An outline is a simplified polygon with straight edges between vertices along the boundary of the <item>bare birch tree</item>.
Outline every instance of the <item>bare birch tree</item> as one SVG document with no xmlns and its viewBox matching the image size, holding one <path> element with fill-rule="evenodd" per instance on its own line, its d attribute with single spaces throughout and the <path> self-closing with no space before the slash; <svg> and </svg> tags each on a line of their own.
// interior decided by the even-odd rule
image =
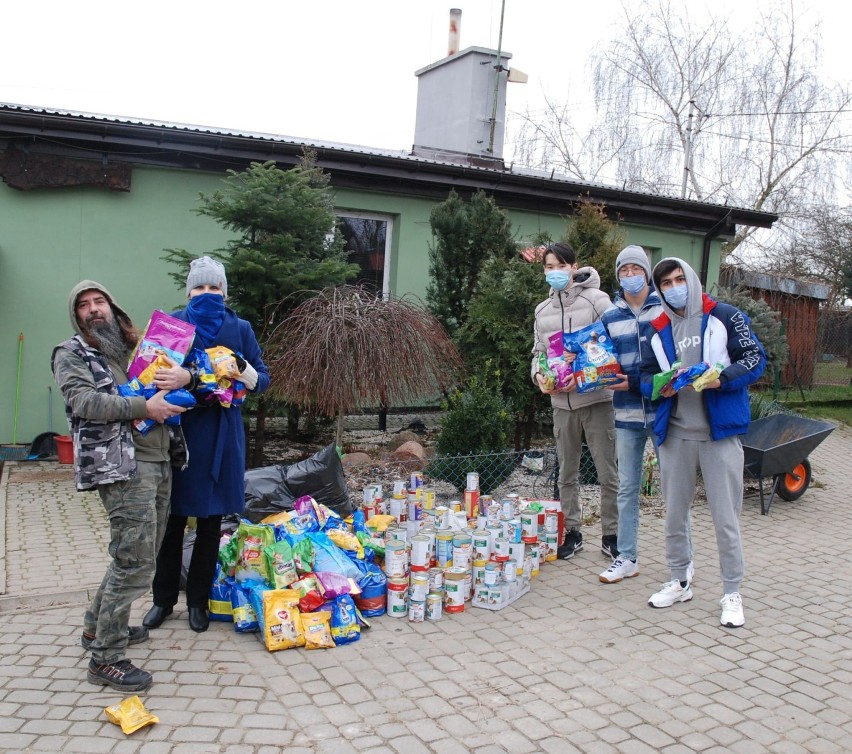
<svg viewBox="0 0 852 754">
<path fill-rule="evenodd" d="M 523 116 L 515 159 L 529 166 L 563 172 L 583 180 L 606 180 L 626 188 L 680 196 L 685 183 L 685 197 L 780 213 L 783 224 L 793 224 L 812 213 L 814 207 L 833 203 L 842 165 L 848 170 L 850 151 L 850 88 L 819 78 L 820 45 L 817 28 L 803 28 L 793 0 L 778 4 L 759 18 L 753 28 L 734 31 L 730 21 L 715 16 L 699 23 L 692 20 L 687 5 L 658 0 L 653 3 L 625 2 L 621 21 L 611 42 L 594 56 L 592 68 L 597 116 L 593 125 L 583 131 L 572 123 L 570 106 L 550 101 L 543 117 Z M 741 227 L 729 251 L 751 239 L 750 247 L 760 247 L 753 228 Z"/>
</svg>

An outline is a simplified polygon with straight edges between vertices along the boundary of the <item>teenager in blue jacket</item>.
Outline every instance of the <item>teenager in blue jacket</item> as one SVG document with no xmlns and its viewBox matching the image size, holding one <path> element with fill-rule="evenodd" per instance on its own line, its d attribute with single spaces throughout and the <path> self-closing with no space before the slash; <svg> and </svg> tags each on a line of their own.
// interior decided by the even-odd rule
<svg viewBox="0 0 852 754">
<path fill-rule="evenodd" d="M 699 393 L 688 386 L 676 393 L 667 387 L 657 408 L 654 427 L 658 445 L 662 492 L 666 507 L 666 556 L 672 579 L 649 599 L 650 606 L 660 608 L 691 600 L 689 514 L 695 494 L 697 470 L 701 469 L 707 500 L 716 532 L 723 586 L 721 625 L 728 627 L 743 626 L 744 618 L 740 588 L 743 575 L 743 556 L 739 524 L 743 492 L 743 450 L 739 436 L 748 430 L 751 415 L 747 386 L 759 379 L 767 365 L 764 350 L 751 331 L 749 318 L 735 307 L 715 300 L 703 293 L 701 284 L 694 270 L 680 258 L 667 258 L 656 264 L 651 277 L 662 298 L 663 313 L 647 327 L 640 369 L 643 395 L 652 396 L 654 374 L 670 369 L 676 360 L 685 368 L 703 361 L 711 365 L 720 363 L 724 370 Z"/>
<path fill-rule="evenodd" d="M 196 535 L 187 576 L 186 598 L 190 628 L 197 632 L 206 631 L 209 625 L 208 600 L 217 562 L 222 515 L 242 512 L 244 508 L 245 434 L 240 406 L 223 407 L 217 402 L 208 402 L 187 412 L 181 421 L 189 453 L 189 467 L 174 474 L 171 496 L 171 511 L 158 557 L 153 584 L 153 606 L 142 620 L 145 627 L 156 628 L 172 613 L 178 598 L 185 528 L 188 516 L 197 517 Z M 269 374 L 261 356 L 261 350 L 250 325 L 226 306 L 227 282 L 223 264 L 205 256 L 192 261 L 186 284 L 188 305 L 172 315 L 197 326 L 193 348 L 226 347 L 238 355 L 239 374 L 234 375 L 250 392 L 261 393 L 269 386 Z M 168 390 L 184 387 L 192 381 L 191 372 L 181 367 L 158 370 L 154 378 L 156 386 Z"/>
</svg>

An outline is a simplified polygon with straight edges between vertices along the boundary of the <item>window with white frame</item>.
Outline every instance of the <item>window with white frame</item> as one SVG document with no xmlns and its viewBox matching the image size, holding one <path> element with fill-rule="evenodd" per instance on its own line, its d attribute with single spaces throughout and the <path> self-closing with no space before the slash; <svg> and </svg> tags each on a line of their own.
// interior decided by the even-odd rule
<svg viewBox="0 0 852 754">
<path fill-rule="evenodd" d="M 340 211 L 336 211 L 340 231 L 345 241 L 345 249 L 350 253 L 349 260 L 358 265 L 360 269 L 357 277 L 352 283 L 380 292 L 387 293 L 389 286 L 389 266 L 392 232 L 392 218 L 388 216 Z"/>
</svg>

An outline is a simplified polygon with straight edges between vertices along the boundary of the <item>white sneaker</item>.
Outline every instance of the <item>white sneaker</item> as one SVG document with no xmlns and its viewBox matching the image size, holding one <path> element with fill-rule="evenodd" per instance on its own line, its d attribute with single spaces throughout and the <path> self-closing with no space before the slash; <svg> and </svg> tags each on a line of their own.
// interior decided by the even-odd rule
<svg viewBox="0 0 852 754">
<path fill-rule="evenodd" d="M 619 555 L 612 563 L 607 570 L 600 574 L 599 580 L 604 583 L 617 583 L 626 578 L 631 578 L 639 575 L 638 563 L 625 558 L 623 560 Z"/>
<path fill-rule="evenodd" d="M 677 602 L 685 602 L 691 600 L 694 595 L 688 582 L 687 587 L 682 587 L 678 580 L 673 580 L 662 585 L 659 591 L 653 594 L 649 599 L 648 605 L 657 608 L 663 608 L 671 606 Z"/>
<path fill-rule="evenodd" d="M 722 607 L 720 622 L 722 626 L 733 628 L 743 626 L 745 622 L 741 596 L 738 592 L 725 594 L 720 603 Z"/>
</svg>

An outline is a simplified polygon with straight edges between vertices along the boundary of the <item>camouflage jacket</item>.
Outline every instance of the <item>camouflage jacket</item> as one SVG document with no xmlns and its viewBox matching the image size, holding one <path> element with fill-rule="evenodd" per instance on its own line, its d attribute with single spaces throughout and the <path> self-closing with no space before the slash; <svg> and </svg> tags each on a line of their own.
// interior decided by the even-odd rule
<svg viewBox="0 0 852 754">
<path fill-rule="evenodd" d="M 136 475 L 136 453 L 133 439 L 132 420 L 146 417 L 145 398 L 123 398 L 119 394 L 116 380 L 102 353 L 88 346 L 79 335 L 57 345 L 52 354 L 51 363 L 55 378 L 62 391 L 74 448 L 76 487 L 80 490 L 91 489 L 100 485 L 128 480 Z M 168 427 L 170 442 L 169 452 L 171 463 L 182 468 L 186 466 L 187 452 L 181 427 Z"/>
</svg>

